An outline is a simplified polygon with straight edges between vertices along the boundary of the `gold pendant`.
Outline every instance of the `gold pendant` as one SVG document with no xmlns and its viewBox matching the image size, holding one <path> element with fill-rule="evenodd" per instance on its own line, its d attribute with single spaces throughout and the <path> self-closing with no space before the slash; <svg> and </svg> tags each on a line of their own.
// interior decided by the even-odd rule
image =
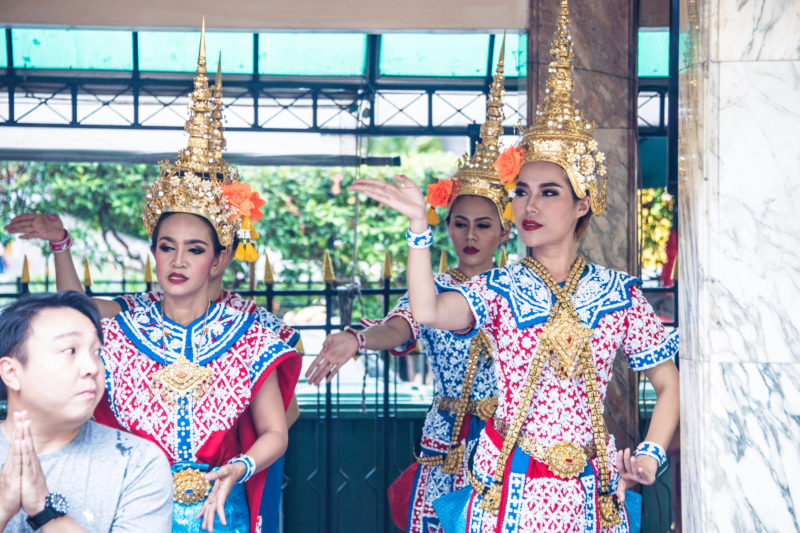
<svg viewBox="0 0 800 533">
<path fill-rule="evenodd" d="M 210 490 L 211 486 L 210 482 L 205 479 L 203 472 L 198 469 L 191 468 L 187 468 L 173 473 L 174 501 L 186 505 L 190 505 L 204 500 L 207 496 Z"/>
<path fill-rule="evenodd" d="M 577 476 L 582 473 L 585 468 L 587 460 L 584 449 L 571 442 L 564 441 L 555 444 L 547 450 L 546 463 L 553 474 L 563 479 L 569 479 Z"/>
<path fill-rule="evenodd" d="M 448 450 L 442 469 L 442 473 L 454 475 L 459 472 L 463 458 L 464 450 L 464 444 L 459 444 L 458 446 Z"/>
<path fill-rule="evenodd" d="M 599 524 L 601 529 L 604 529 L 616 526 L 622 523 L 622 519 L 619 513 L 619 505 L 615 495 L 607 494 L 599 495 Z"/>
<path fill-rule="evenodd" d="M 502 497 L 500 485 L 493 482 L 489 488 L 487 493 L 483 496 L 483 498 L 479 503 L 480 508 L 493 514 L 497 515 L 499 511 L 501 498 Z"/>
<path fill-rule="evenodd" d="M 586 343 L 591 339 L 593 331 L 571 317 L 564 311 L 560 311 L 556 319 L 546 325 L 542 332 L 540 341 L 551 349 L 556 359 L 558 373 L 563 378 L 573 378 L 577 375 L 580 364 L 580 356 Z"/>
<path fill-rule="evenodd" d="M 156 381 L 164 391 L 175 397 L 183 397 L 191 395 L 197 398 L 205 391 L 212 376 L 212 370 L 191 362 L 181 355 L 176 361 L 164 367 L 151 375 L 154 381 Z"/>
<path fill-rule="evenodd" d="M 498 405 L 498 401 L 497 397 L 492 396 L 488 396 L 480 400 L 477 404 L 475 409 L 475 413 L 481 420 L 485 421 L 494 415 Z"/>
</svg>

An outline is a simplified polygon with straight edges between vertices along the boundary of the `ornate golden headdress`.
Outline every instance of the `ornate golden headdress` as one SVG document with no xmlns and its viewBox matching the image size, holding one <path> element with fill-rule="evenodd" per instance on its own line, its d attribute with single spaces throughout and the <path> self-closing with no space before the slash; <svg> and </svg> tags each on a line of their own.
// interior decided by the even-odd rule
<svg viewBox="0 0 800 533">
<path fill-rule="evenodd" d="M 583 198 L 589 193 L 591 200 L 591 211 L 599 216 L 605 211 L 606 203 L 607 175 L 604 163 L 605 157 L 593 139 L 594 123 L 586 119 L 581 111 L 576 108 L 573 97 L 573 59 L 572 40 L 569 31 L 569 13 L 567 0 L 561 0 L 560 13 L 553 41 L 550 49 L 551 59 L 548 69 L 549 74 L 546 84 L 546 95 L 543 103 L 537 107 L 535 124 L 524 130 L 522 139 L 518 146 L 507 149 L 496 162 L 503 182 L 511 182 L 516 179 L 522 164 L 537 161 L 547 161 L 557 164 L 565 170 L 576 196 Z"/>
<path fill-rule="evenodd" d="M 436 184 L 429 185 L 427 202 L 432 206 L 429 210 L 429 222 L 434 224 L 439 222 L 432 207 L 450 206 L 459 196 L 472 195 L 487 198 L 495 205 L 502 224 L 507 227 L 510 223 L 507 211 L 508 203 L 508 191 L 501 182 L 494 164 L 500 153 L 500 141 L 503 134 L 503 101 L 505 35 L 504 35 L 499 59 L 486 103 L 486 119 L 480 129 L 481 142 L 477 145 L 474 153 L 469 157 L 466 153 L 459 161 L 458 168 L 449 180 L 441 180 Z"/>
<path fill-rule="evenodd" d="M 203 18 L 197 67 L 194 79 L 194 90 L 190 93 L 189 116 L 184 129 L 189 135 L 188 146 L 179 152 L 174 164 L 167 160 L 159 162 L 160 172 L 159 178 L 149 187 L 142 210 L 142 216 L 146 229 L 151 237 L 160 216 L 165 213 L 191 213 L 205 218 L 214 227 L 221 245 L 226 246 L 230 245 L 237 230 L 242 241 L 235 257 L 239 260 L 253 261 L 259 256 L 251 244 L 257 237 L 251 223 L 261 217 L 260 208 L 264 203 L 249 186 L 238 181 L 238 169 L 227 165 L 222 156 L 225 145 L 222 108 L 221 69 L 221 54 L 213 94 L 208 84 L 205 51 L 205 26 Z"/>
</svg>

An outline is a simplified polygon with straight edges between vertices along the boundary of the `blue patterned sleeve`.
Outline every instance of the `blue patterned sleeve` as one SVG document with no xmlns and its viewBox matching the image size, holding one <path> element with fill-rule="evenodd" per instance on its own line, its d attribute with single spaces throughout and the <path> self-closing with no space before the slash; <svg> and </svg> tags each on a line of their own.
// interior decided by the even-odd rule
<svg viewBox="0 0 800 533">
<path fill-rule="evenodd" d="M 625 338 L 623 342 L 623 351 L 626 356 L 630 368 L 635 371 L 644 371 L 670 360 L 676 355 L 679 349 L 679 336 L 677 328 L 668 333 L 637 285 L 630 288 L 632 301 L 632 306 L 627 310 Z"/>
<path fill-rule="evenodd" d="M 485 276 L 481 276 L 467 283 L 457 285 L 444 283 L 437 279 L 435 281 L 437 289 L 440 293 L 451 291 L 457 292 L 463 296 L 469 306 L 473 316 L 473 322 L 469 327 L 461 331 L 454 331 L 453 333 L 457 338 L 466 339 L 471 338 L 476 335 L 486 322 L 489 314 L 487 304 L 485 300 L 478 292 L 485 282 Z"/>
</svg>

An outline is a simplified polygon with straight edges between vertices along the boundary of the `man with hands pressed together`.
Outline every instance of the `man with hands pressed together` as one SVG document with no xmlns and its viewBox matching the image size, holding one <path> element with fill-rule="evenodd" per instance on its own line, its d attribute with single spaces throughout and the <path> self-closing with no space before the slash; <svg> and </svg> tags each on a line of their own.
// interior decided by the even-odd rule
<svg viewBox="0 0 800 533">
<path fill-rule="evenodd" d="M 171 528 L 172 486 L 169 467 L 162 453 L 152 444 L 132 435 L 100 425 L 89 419 L 103 394 L 104 371 L 99 355 L 102 344 L 102 331 L 96 307 L 86 296 L 72 291 L 26 297 L 7 307 L 0 315 L 0 399 L 8 399 L 8 417 L 0 425 L 0 530 L 10 532 L 74 532 L 93 531 L 132 532 L 136 531 L 165 532 Z"/>
</svg>

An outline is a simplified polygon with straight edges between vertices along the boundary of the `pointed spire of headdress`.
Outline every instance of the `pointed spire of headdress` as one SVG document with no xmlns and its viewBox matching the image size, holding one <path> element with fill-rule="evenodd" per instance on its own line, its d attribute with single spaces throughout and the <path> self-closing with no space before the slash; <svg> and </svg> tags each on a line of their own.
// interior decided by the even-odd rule
<svg viewBox="0 0 800 533">
<path fill-rule="evenodd" d="M 189 94 L 189 116 L 184 129 L 189 135 L 188 146 L 179 152 L 174 163 L 163 161 L 159 163 L 160 175 L 157 181 L 150 186 L 142 210 L 142 215 L 147 231 L 151 236 L 161 215 L 170 212 L 193 213 L 206 219 L 212 224 L 222 245 L 227 246 L 232 242 L 234 233 L 239 229 L 237 210 L 225 196 L 219 184 L 232 181 L 222 158 L 217 159 L 210 145 L 212 141 L 213 111 L 212 91 L 209 87 L 206 67 L 205 22 L 203 18 L 197 64 L 192 90 Z"/>
<path fill-rule="evenodd" d="M 486 105 L 486 119 L 480 129 L 480 142 L 471 156 L 465 156 L 459 163 L 459 167 L 452 177 L 456 182 L 456 187 L 450 203 L 461 195 L 472 195 L 484 197 L 493 202 L 497 208 L 501 223 L 507 224 L 511 223 L 503 217 L 508 198 L 508 193 L 501 183 L 494 164 L 500 152 L 500 145 L 503 132 L 502 121 L 504 117 L 503 111 L 505 34 L 504 32 L 498 63 L 489 90 Z"/>
<path fill-rule="evenodd" d="M 222 93 L 221 53 L 220 51 L 214 87 L 212 103 L 211 119 L 209 123 L 209 173 L 215 174 L 220 181 L 228 183 L 238 178 L 238 170 L 234 167 L 229 167 L 223 158 L 223 152 L 226 147 L 226 142 L 224 136 L 224 125 Z"/>
<path fill-rule="evenodd" d="M 593 139 L 594 123 L 586 119 L 581 111 L 576 107 L 574 99 L 573 44 L 569 28 L 570 23 L 568 0 L 561 0 L 559 15 L 553 40 L 550 49 L 551 59 L 549 64 L 545 98 L 537 108 L 535 124 L 525 130 L 520 145 L 524 151 L 523 162 L 547 161 L 560 165 L 566 172 L 576 195 L 581 199 L 590 193 L 592 210 L 597 216 L 605 211 L 607 181 L 603 153 L 598 151 L 597 142 Z"/>
</svg>

